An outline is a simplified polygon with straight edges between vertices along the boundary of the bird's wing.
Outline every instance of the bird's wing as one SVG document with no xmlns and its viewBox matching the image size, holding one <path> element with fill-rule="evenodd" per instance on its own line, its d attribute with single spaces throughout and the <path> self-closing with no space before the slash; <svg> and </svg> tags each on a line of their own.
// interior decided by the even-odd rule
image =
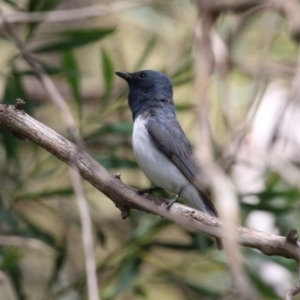
<svg viewBox="0 0 300 300">
<path fill-rule="evenodd" d="M 155 113 L 150 115 L 146 126 L 148 133 L 156 147 L 168 157 L 177 167 L 180 171 L 193 185 L 198 191 L 205 204 L 210 208 L 213 213 L 217 216 L 217 212 L 209 196 L 202 190 L 197 182 L 200 172 L 196 162 L 193 156 L 192 146 L 186 137 L 178 122 L 174 113 L 166 113 L 158 117 Z"/>
</svg>

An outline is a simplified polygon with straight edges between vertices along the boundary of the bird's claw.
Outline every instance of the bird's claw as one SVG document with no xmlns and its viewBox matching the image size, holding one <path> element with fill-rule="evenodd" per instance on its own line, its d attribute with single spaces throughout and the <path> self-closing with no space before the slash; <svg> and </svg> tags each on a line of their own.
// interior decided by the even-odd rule
<svg viewBox="0 0 300 300">
<path fill-rule="evenodd" d="M 180 197 L 182 193 L 183 189 L 184 188 L 181 188 L 178 193 L 175 197 L 175 198 L 168 201 L 164 203 L 164 207 L 168 210 L 170 209 L 175 202 L 178 202 L 178 200 Z"/>
<path fill-rule="evenodd" d="M 179 195 L 178 197 L 178 194 L 175 198 L 168 201 L 164 203 L 164 207 L 168 210 L 171 208 L 174 203 L 178 202 Z"/>
</svg>

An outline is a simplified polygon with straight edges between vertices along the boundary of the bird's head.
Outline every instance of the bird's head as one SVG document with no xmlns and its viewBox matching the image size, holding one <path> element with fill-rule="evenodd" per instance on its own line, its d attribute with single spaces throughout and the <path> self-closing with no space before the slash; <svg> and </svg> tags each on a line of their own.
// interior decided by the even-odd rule
<svg viewBox="0 0 300 300">
<path fill-rule="evenodd" d="M 120 72 L 116 72 L 116 74 L 127 82 L 129 87 L 129 93 L 128 97 L 129 105 L 134 115 L 153 107 L 161 106 L 161 100 L 164 99 L 165 103 L 169 103 L 173 107 L 173 94 L 172 83 L 169 77 L 162 73 L 157 71 L 151 70 L 142 70 L 134 73 Z"/>
<path fill-rule="evenodd" d="M 116 72 L 116 74 L 127 82 L 130 90 L 138 90 L 141 92 L 147 92 L 151 91 L 160 92 L 160 90 L 168 90 L 172 93 L 172 83 L 169 77 L 162 73 L 157 71 L 151 70 L 143 70 L 134 73 L 120 72 Z"/>
</svg>

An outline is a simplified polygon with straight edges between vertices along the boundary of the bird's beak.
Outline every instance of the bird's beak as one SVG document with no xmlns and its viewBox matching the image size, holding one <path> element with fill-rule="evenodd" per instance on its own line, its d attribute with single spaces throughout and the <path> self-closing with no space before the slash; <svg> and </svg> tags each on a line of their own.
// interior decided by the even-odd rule
<svg viewBox="0 0 300 300">
<path fill-rule="evenodd" d="M 132 80 L 132 75 L 131 73 L 121 72 L 115 72 L 115 74 L 128 82 L 131 78 Z"/>
</svg>

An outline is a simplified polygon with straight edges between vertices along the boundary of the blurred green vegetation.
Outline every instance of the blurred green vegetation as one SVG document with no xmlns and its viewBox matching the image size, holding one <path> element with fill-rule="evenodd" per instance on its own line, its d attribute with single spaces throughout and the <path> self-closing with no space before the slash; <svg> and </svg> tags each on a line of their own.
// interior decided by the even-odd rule
<svg viewBox="0 0 300 300">
<path fill-rule="evenodd" d="M 75 117 L 90 154 L 102 165 L 113 173 L 120 172 L 125 183 L 138 188 L 150 187 L 149 183 L 136 164 L 131 149 L 132 120 L 127 104 L 127 86 L 113 75 L 115 71 L 134 71 L 145 68 L 157 69 L 166 72 L 173 80 L 178 116 L 187 135 L 194 141 L 197 132 L 193 86 L 193 31 L 197 12 L 190 1 L 168 1 L 153 1 L 144 6 L 116 12 L 103 17 L 64 23 L 39 22 L 14 25 L 17 32 L 37 56 L 46 71 L 53 79 L 64 96 Z M 86 299 L 86 280 L 78 214 L 67 166 L 47 152 L 31 142 L 18 140 L 0 127 L 0 299 L 13 300 L 18 299 Z M 84 186 L 93 222 L 99 285 L 102 300 L 151 299 L 234 299 L 225 253 L 217 251 L 210 237 L 182 228 L 159 217 L 132 210 L 129 220 L 122 220 L 118 209 L 101 193 L 85 182 Z M 255 96 L 263 92 L 272 76 L 257 77 L 247 66 L 258 66 L 266 56 L 270 62 L 296 62 L 297 46 L 290 38 L 286 20 L 274 13 L 263 12 L 254 15 L 239 31 L 230 44 L 229 54 L 233 61 L 227 79 L 234 97 L 231 114 L 234 128 L 239 128 Z M 26 100 L 25 111 L 53 129 L 70 138 L 57 110 L 13 44 L 5 35 L 1 33 L 1 102 L 9 104 L 20 98 Z M 299 189 L 288 185 L 275 170 L 266 169 L 264 177 L 266 184 L 264 191 L 255 194 L 260 200 L 257 204 L 240 201 L 243 220 L 254 210 L 266 211 L 275 216 L 278 234 L 285 235 L 289 229 L 299 227 Z M 276 289 L 268 284 L 257 270 L 259 265 L 269 262 L 282 266 L 290 275 L 290 287 L 295 280 L 297 266 L 285 258 L 267 257 L 251 249 L 244 249 L 247 271 L 253 284 L 263 299 L 279 299 Z M 219 154 L 231 137 L 222 112 L 223 92 L 218 76 L 212 76 L 211 100 L 212 106 L 210 118 L 214 142 Z M 5 8 L 15 11 L 40 12 L 91 4 L 93 0 L 72 5 L 71 1 L 54 0 L 33 0 L 23 1 L 5 0 Z M 219 17 L 216 28 L 223 39 L 229 39 L 237 20 L 236 16 L 230 14 Z M 111 1 L 94 1 L 98 4 L 111 4 Z"/>
</svg>

